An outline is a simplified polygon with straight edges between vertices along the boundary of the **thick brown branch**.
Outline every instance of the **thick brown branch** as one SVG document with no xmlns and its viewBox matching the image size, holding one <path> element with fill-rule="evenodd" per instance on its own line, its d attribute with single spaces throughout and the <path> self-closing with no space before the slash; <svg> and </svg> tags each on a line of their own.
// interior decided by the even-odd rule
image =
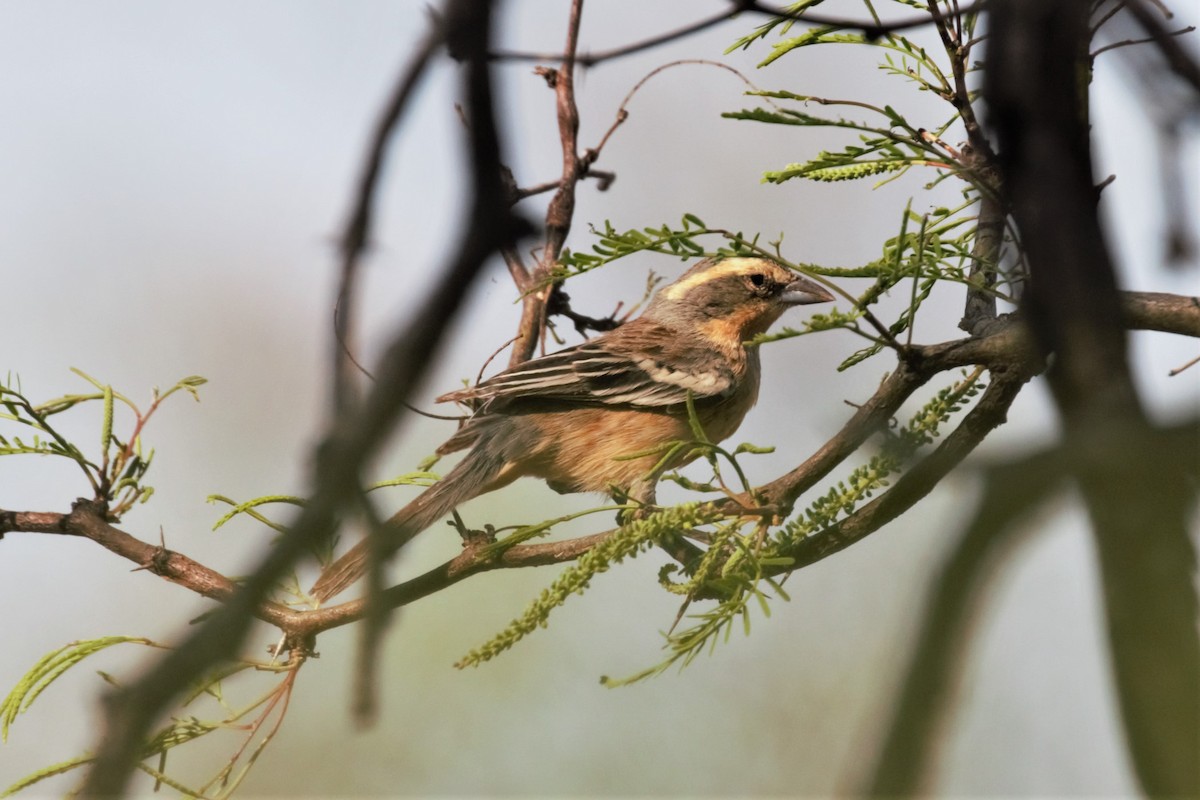
<svg viewBox="0 0 1200 800">
<path fill-rule="evenodd" d="M 1009 373 L 992 373 L 992 381 L 977 403 L 934 451 L 901 476 L 890 489 L 843 520 L 798 542 L 788 554 L 796 561 L 789 571 L 812 564 L 846 548 L 893 520 L 927 495 L 944 477 L 976 448 L 990 432 L 1005 421 L 1007 410 L 1029 377 L 1029 373 L 1014 371 Z"/>
<path fill-rule="evenodd" d="M 575 560 L 611 535 L 612 530 L 564 541 L 521 545 L 495 553 L 482 546 L 469 545 L 456 557 L 415 578 L 392 587 L 380 593 L 381 603 L 388 608 L 398 608 L 433 594 L 477 574 L 497 569 L 533 567 L 569 562 Z M 304 613 L 302 623 L 296 628 L 299 633 L 310 635 L 357 621 L 366 614 L 366 599 L 359 599 L 341 604 Z"/>
<path fill-rule="evenodd" d="M 561 64 L 552 81 L 556 96 L 556 108 L 562 155 L 562 172 L 557 190 L 548 207 L 545 218 L 546 235 L 537 266 L 532 273 L 529 285 L 536 288 L 525 291 L 522 300 L 522 316 L 518 326 L 518 333 L 511 352 L 510 367 L 528 360 L 532 356 L 546 323 L 548 302 L 556 287 L 547 281 L 561 253 L 573 221 L 576 189 L 581 167 L 577 141 L 579 118 L 574 89 L 575 60 L 582 12 L 583 0 L 572 0 L 566 43 Z"/>
<path fill-rule="evenodd" d="M 105 520 L 103 507 L 91 501 L 81 499 L 76 501 L 70 514 L 0 511 L 0 535 L 10 532 L 39 533 L 78 536 L 92 540 L 111 552 L 134 563 L 139 567 L 210 599 L 226 603 L 238 587 L 223 575 L 180 553 L 145 542 L 111 525 Z M 277 603 L 265 602 L 254 608 L 254 616 L 287 631 L 302 614 Z"/>
<path fill-rule="evenodd" d="M 1148 292 L 1120 292 L 1123 323 L 1131 330 L 1148 330 L 1200 337 L 1200 297 Z"/>
</svg>

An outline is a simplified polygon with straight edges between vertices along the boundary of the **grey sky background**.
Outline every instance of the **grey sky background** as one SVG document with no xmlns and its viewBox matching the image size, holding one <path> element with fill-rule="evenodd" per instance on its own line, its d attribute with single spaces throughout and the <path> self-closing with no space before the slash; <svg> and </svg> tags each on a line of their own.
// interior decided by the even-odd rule
<svg viewBox="0 0 1200 800">
<path fill-rule="evenodd" d="M 208 377 L 201 403 L 171 401 L 147 432 L 156 496 L 121 525 L 232 575 L 247 570 L 270 537 L 246 521 L 209 531 L 223 511 L 204 497 L 301 493 L 325 406 L 334 247 L 371 123 L 425 21 L 417 3 L 52 1 L 6 3 L 0 12 L 0 206 L 4 309 L 0 317 L 0 367 L 37 399 L 85 389 L 68 367 L 78 367 L 138 399 L 190 373 Z M 792 601 L 686 670 L 620 691 L 599 687 L 599 675 L 625 675 L 655 663 L 678 603 L 654 582 L 661 559 L 650 554 L 603 576 L 511 654 L 462 674 L 449 665 L 507 624 L 554 577 L 552 569 L 483 575 L 398 614 L 387 648 L 381 724 L 367 734 L 354 731 L 347 711 L 355 635 L 341 630 L 321 637 L 321 658 L 304 668 L 286 725 L 247 783 L 244 795 L 824 795 L 847 788 L 867 759 L 904 666 L 928 579 L 972 504 L 975 486 L 966 473 L 951 480 L 899 523 L 788 581 Z M 1036 521 L 1045 531 L 1000 578 L 979 630 L 938 782 L 939 795 L 1114 795 L 1132 792 L 1109 697 L 1093 559 L 1079 512 L 1066 497 Z M 872 191 L 867 183 L 761 185 L 761 173 L 853 140 L 836 134 L 735 123 L 718 115 L 755 104 L 738 78 L 714 68 L 687 64 L 661 73 L 638 95 L 598 166 L 619 173 L 609 193 L 583 185 L 570 247 L 589 248 L 588 223 L 626 227 L 676 221 L 687 211 L 724 227 L 784 236 L 784 253 L 795 260 L 850 266 L 874 258 L 897 229 L 904 202 L 932 173 Z M 70 641 L 117 633 L 173 641 L 210 605 L 81 541 L 13 534 L 0 543 L 0 601 L 5 606 L 0 691 L 7 691 L 40 656 Z M 368 364 L 431 287 L 461 225 L 461 125 L 454 110 L 456 67 L 438 62 L 393 147 L 362 299 L 361 354 Z M 722 57 L 721 52 L 760 20 L 742 18 L 681 42 L 586 71 L 578 80 L 583 145 L 597 142 L 629 89 L 655 66 L 686 57 L 731 63 L 762 88 L 879 99 L 932 126 L 944 117 L 936 103 L 875 69 L 876 54 L 861 48 L 820 48 L 756 69 L 767 47 Z M 856 344 L 847 334 L 799 338 L 767 348 L 762 401 L 733 440 L 779 444 L 776 454 L 747 460 L 752 480 L 768 479 L 803 458 L 834 431 L 891 366 L 886 355 L 842 374 L 833 369 Z M 1127 288 L 1195 293 L 1195 268 L 1168 273 L 1161 266 L 1161 218 L 1151 123 L 1127 111 L 1134 98 L 1117 59 L 1100 59 L 1095 92 L 1098 175 L 1118 174 L 1103 196 Z M 96 669 L 130 676 L 148 656 L 128 645 L 88 662 L 51 687 L 0 746 L 0 788 L 36 768 L 81 754 L 98 732 Z M 478 284 L 418 395 L 421 406 L 475 372 L 515 325 L 514 289 L 498 260 Z M 525 63 L 497 69 L 508 160 L 522 185 L 554 178 L 560 164 L 552 95 Z M 598 50 L 676 26 L 724 4 L 612 0 L 587 6 L 580 49 Z M 1197 406 L 1200 371 L 1164 377 L 1194 355 L 1194 343 L 1135 335 L 1137 374 L 1155 413 L 1167 419 Z M 0 509 L 63 510 L 86 489 L 70 469 L 47 460 L 0 458 Z M 578 309 L 598 316 L 640 295 L 649 269 L 671 278 L 685 267 L 663 256 L 629 259 L 569 287 Z M 467 521 L 510 523 L 591 506 L 593 498 L 562 498 L 532 482 L 467 505 Z M 566 3 L 528 0 L 505 5 L 499 42 L 510 48 L 560 49 Z M 1056 426 L 1041 388 L 1032 386 L 982 457 L 998 457 L 1051 437 Z M 376 469 L 379 478 L 409 470 L 451 432 L 453 425 L 410 417 Z M 962 299 L 947 288 L 921 313 L 918 340 L 954 338 Z M 411 574 L 453 555 L 456 538 L 436 528 L 419 539 L 398 572 Z M 237 745 L 232 735 L 171 762 L 187 780 L 205 774 Z M 96 438 L 99 410 L 79 412 L 68 429 L 86 443 Z M 951 187 L 916 197 L 917 212 L 954 197 Z M 1178 169 L 1194 175 L 1200 165 L 1193 142 Z M 71 783 L 49 782 L 29 796 L 59 796 Z M 261 628 L 248 645 L 259 656 L 274 637 Z M 857 14 L 859 4 L 827 4 Z"/>
</svg>

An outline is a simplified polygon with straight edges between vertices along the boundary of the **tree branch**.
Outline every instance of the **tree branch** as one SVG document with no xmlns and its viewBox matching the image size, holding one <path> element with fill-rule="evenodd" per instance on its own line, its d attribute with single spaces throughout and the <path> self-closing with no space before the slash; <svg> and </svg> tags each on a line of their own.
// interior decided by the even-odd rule
<svg viewBox="0 0 1200 800">
<path fill-rule="evenodd" d="M 975 114 L 966 80 L 966 59 L 963 55 L 967 45 L 957 39 L 955 34 L 939 7 L 940 0 L 927 0 L 929 11 L 950 62 L 955 85 L 953 95 L 948 99 L 958 112 L 968 136 L 969 143 L 977 158 L 985 164 L 992 165 L 995 160 L 995 154 Z M 956 17 L 968 12 L 960 11 Z"/>
<path fill-rule="evenodd" d="M 885 492 L 843 520 L 798 542 L 788 553 L 796 562 L 787 571 L 801 568 L 823 559 L 859 541 L 902 514 L 923 498 L 993 430 L 1005 421 L 1008 408 L 1030 376 L 1027 371 L 991 372 L 991 382 L 979 400 L 952 432 L 948 434 L 934 451 L 906 472 Z"/>
<path fill-rule="evenodd" d="M 909 396 L 938 372 L 979 364 L 998 371 L 1034 371 L 1040 364 L 1031 336 L 1017 318 L 1001 320 L 987 335 L 912 348 L 914 356 L 909 362 L 901 362 L 869 400 L 859 406 L 844 427 L 802 464 L 756 491 L 766 504 L 787 507 L 840 464 L 877 431 L 884 427 Z M 0 511 L 0 537 L 11 532 L 78 535 L 93 539 L 118 555 L 192 591 L 223 602 L 234 596 L 235 583 L 182 554 L 143 542 L 109 525 L 85 500 L 70 514 Z M 477 574 L 497 569 L 534 567 L 574 560 L 610 535 L 612 530 L 563 541 L 518 545 L 505 549 L 488 548 L 470 541 L 457 556 L 420 576 L 378 593 L 384 609 L 399 608 Z M 1155 293 L 1122 293 L 1124 316 L 1130 327 L 1200 337 L 1200 299 Z M 267 602 L 251 608 L 251 614 L 277 627 L 294 640 L 301 641 L 328 629 L 357 621 L 367 613 L 365 599 L 314 610 L 298 611 Z M 670 554 L 685 563 L 699 554 L 693 546 L 683 543 Z M 723 511 L 737 512 L 731 501 L 717 501 Z"/>
<path fill-rule="evenodd" d="M 105 519 L 103 504 L 81 498 L 74 503 L 69 514 L 41 512 L 17 512 L 0 510 L 0 537 L 9 532 L 42 533 L 75 536 L 90 539 L 111 552 L 138 565 L 138 569 L 143 569 L 207 598 L 221 602 L 227 602 L 238 588 L 235 583 L 216 571 L 178 552 L 147 543 L 109 524 Z M 285 631 L 305 614 L 274 602 L 263 602 L 253 609 L 254 616 Z"/>
<path fill-rule="evenodd" d="M 572 0 L 566 43 L 560 66 L 551 82 L 555 90 L 557 115 L 562 155 L 562 171 L 556 192 L 548 207 L 545 218 L 546 236 L 538 263 L 530 276 L 522 297 L 522 314 L 511 353 L 510 367 L 522 363 L 532 356 L 546 324 L 548 303 L 556 287 L 547 280 L 558 260 L 573 221 L 576 185 L 580 177 L 580 160 L 577 147 L 579 116 L 574 94 L 574 70 L 583 0 Z"/>
</svg>

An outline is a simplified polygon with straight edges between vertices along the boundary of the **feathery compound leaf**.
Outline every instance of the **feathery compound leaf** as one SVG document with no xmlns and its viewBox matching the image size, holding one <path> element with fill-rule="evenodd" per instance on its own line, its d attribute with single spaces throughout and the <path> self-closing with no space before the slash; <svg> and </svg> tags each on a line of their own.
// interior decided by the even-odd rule
<svg viewBox="0 0 1200 800">
<path fill-rule="evenodd" d="M 135 643 L 160 649 L 162 645 L 141 637 L 111 636 L 88 640 L 73 642 L 48 654 L 41 659 L 22 677 L 0 705 L 0 741 L 7 741 L 8 731 L 17 716 L 27 711 L 38 696 L 65 672 L 86 658 L 111 646 L 124 643 Z"/>
<path fill-rule="evenodd" d="M 660 663 L 626 678 L 619 679 L 603 676 L 600 683 L 611 688 L 622 686 L 656 676 L 675 664 L 685 667 L 706 650 L 710 653 L 720 641 L 729 641 L 735 624 L 740 620 L 743 631 L 748 634 L 751 620 L 751 600 L 769 617 L 768 597 L 761 587 L 764 583 L 784 601 L 789 599 L 762 571 L 765 566 L 782 562 L 780 558 L 761 558 L 759 551 L 761 542 L 760 529 L 756 527 L 747 535 L 740 532 L 745 523 L 736 519 L 722 524 L 711 538 L 710 544 L 690 580 L 679 585 L 669 582 L 669 573 L 660 573 L 660 583 L 670 592 L 692 598 L 701 588 L 710 596 L 722 597 L 720 602 L 714 609 L 689 616 L 698 622 L 682 631 L 666 635 L 666 648 L 670 654 Z"/>
<path fill-rule="evenodd" d="M 308 504 L 308 500 L 302 497 L 287 495 L 275 495 L 263 496 L 239 503 L 225 496 L 214 494 L 206 498 L 208 503 L 222 502 L 234 507 L 214 523 L 212 530 L 217 530 L 239 515 L 245 514 L 278 531 L 282 532 L 287 527 L 270 520 L 253 509 L 260 506 L 270 504 L 284 504 L 296 506 L 303 508 Z"/>
<path fill-rule="evenodd" d="M 92 763 L 96 757 L 88 755 L 72 759 L 42 768 L 26 776 L 8 787 L 0 794 L 0 798 L 5 798 L 15 795 L 25 789 L 43 780 L 60 775 L 82 766 Z"/>
<path fill-rule="evenodd" d="M 704 256 L 755 255 L 758 236 L 748 239 L 740 232 L 734 233 L 718 228 L 708 228 L 700 218 L 692 214 L 684 214 L 679 228 L 666 225 L 619 231 L 607 220 L 602 231 L 592 227 L 590 231 L 600 239 L 599 243 L 592 246 L 592 254 L 564 250 L 551 280 L 561 281 L 592 270 L 627 256 L 643 252 L 650 252 L 674 256 L 684 260 Z M 725 244 L 715 249 L 706 248 L 696 240 L 703 236 L 717 236 L 725 239 Z"/>
<path fill-rule="evenodd" d="M 780 183 L 793 178 L 801 178 L 824 182 L 835 182 L 860 179 L 903 170 L 914 164 L 910 159 L 899 159 L 875 160 L 848 163 L 832 166 L 822 166 L 817 162 L 809 162 L 802 164 L 792 164 L 779 171 L 764 173 L 764 181 L 771 183 Z"/>
<path fill-rule="evenodd" d="M 110 445 L 112 437 L 114 408 L 113 401 L 113 391 L 111 385 L 105 385 L 103 392 L 103 418 L 101 436 L 101 442 L 102 452 L 106 451 Z"/>
<path fill-rule="evenodd" d="M 812 503 L 799 515 L 787 523 L 775 538 L 778 543 L 786 545 L 836 523 L 841 517 L 853 513 L 859 504 L 872 496 L 875 491 L 888 485 L 888 478 L 906 467 L 922 447 L 932 442 L 940 434 L 940 427 L 970 399 L 984 388 L 982 381 L 983 368 L 977 368 L 958 381 L 940 390 L 897 431 L 885 431 L 886 438 L 881 451 Z"/>
<path fill-rule="evenodd" d="M 738 49 L 747 50 L 752 43 L 765 38 L 778 27 L 781 35 L 786 34 L 797 21 L 792 16 L 786 17 L 776 17 L 757 27 L 754 32 L 739 39 L 724 51 L 725 55 Z M 800 0 L 785 7 L 785 10 L 794 15 L 819 5 L 824 0 Z"/>
<path fill-rule="evenodd" d="M 626 558 L 635 556 L 660 536 L 691 530 L 719 519 L 721 514 L 694 502 L 656 511 L 645 518 L 624 525 L 581 557 L 546 588 L 524 613 L 490 641 L 465 655 L 454 667 L 461 669 L 470 666 L 477 666 L 503 653 L 539 627 L 545 626 L 552 611 L 563 604 L 570 595 L 581 593 L 587 589 L 593 577 Z"/>
</svg>

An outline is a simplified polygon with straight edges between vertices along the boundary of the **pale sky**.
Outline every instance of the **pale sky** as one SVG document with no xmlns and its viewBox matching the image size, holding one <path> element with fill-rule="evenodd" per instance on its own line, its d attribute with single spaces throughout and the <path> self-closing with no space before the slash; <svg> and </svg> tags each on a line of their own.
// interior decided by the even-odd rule
<svg viewBox="0 0 1200 800">
<path fill-rule="evenodd" d="M 173 401 L 147 431 L 156 496 L 121 525 L 232 575 L 247 570 L 270 537 L 245 521 L 210 532 L 223 510 L 204 498 L 304 492 L 312 440 L 322 426 L 336 238 L 371 124 L 425 20 L 419 3 L 57 1 L 5 2 L 0 17 L 0 217 L 9 221 L 0 243 L 5 292 L 0 367 L 39 400 L 85 388 L 68 368 L 77 367 L 140 399 L 190 373 L 210 378 L 199 403 Z M 449 665 L 503 627 L 554 575 L 545 569 L 477 578 L 398 614 L 387 649 L 381 724 L 369 733 L 354 732 L 348 711 L 355 636 L 340 630 L 321 637 L 322 658 L 306 666 L 286 726 L 246 784 L 245 795 L 824 795 L 849 787 L 872 743 L 904 666 L 927 581 L 970 507 L 975 484 L 956 477 L 896 525 L 790 579 L 791 601 L 686 670 L 620 691 L 599 687 L 600 674 L 625 675 L 655 663 L 678 602 L 655 585 L 660 559 L 649 555 L 604 576 L 510 655 L 462 674 Z M 1112 719 L 1092 557 L 1078 511 L 1065 499 L 1038 520 L 1048 529 L 1000 579 L 981 629 L 937 784 L 940 795 L 1124 795 L 1132 790 Z M 753 105 L 737 78 L 711 68 L 682 65 L 651 81 L 596 166 L 619 173 L 608 194 L 583 185 L 570 247 L 590 247 L 586 226 L 672 224 L 689 211 L 716 225 L 784 237 L 784 252 L 796 260 L 848 266 L 876 258 L 912 192 L 918 212 L 946 198 L 918 193 L 929 173 L 872 192 L 866 183 L 761 185 L 761 173 L 853 140 L 840 136 L 721 120 L 720 113 Z M 208 604 L 81 541 L 15 534 L 0 542 L 0 601 L 6 609 L 0 691 L 7 691 L 40 656 L 70 641 L 114 633 L 175 640 Z M 453 107 L 455 67 L 439 61 L 416 100 L 390 158 L 363 298 L 362 356 L 368 363 L 432 283 L 460 228 L 460 123 Z M 920 120 L 941 121 L 941 108 L 874 69 L 874 54 L 823 48 L 756 69 L 767 48 L 723 56 L 721 52 L 759 20 L 737 19 L 687 40 L 590 70 L 578 78 L 582 145 L 594 145 L 630 87 L 652 68 L 679 58 L 709 58 L 734 65 L 762 88 L 881 99 Z M 812 451 L 866 398 L 890 365 L 887 355 L 843 374 L 833 368 L 856 344 L 843 334 L 796 339 L 767 349 L 763 399 L 734 440 L 780 444 L 777 453 L 748 461 L 752 479 L 768 480 Z M 1195 293 L 1196 271 L 1163 271 L 1148 124 L 1126 110 L 1134 102 L 1114 60 L 1100 61 L 1095 99 L 1098 175 L 1119 174 L 1103 195 L 1128 288 Z M 0 789 L 38 767 L 79 755 L 95 741 L 97 669 L 127 676 L 144 655 L 131 649 L 100 656 L 51 687 L 0 746 Z M 473 374 L 517 320 L 512 286 L 498 262 L 481 282 L 418 395 L 421 405 Z M 524 63 L 497 70 L 509 161 L 523 185 L 552 179 L 559 164 L 552 95 Z M 710 12 L 724 3 L 589 3 L 580 49 L 599 50 Z M 1168 381 L 1165 372 L 1195 356 L 1195 343 L 1136 336 L 1134 360 L 1155 412 L 1167 418 L 1197 407 L 1200 368 Z M 86 489 L 69 468 L 43 460 L 0 458 L 0 509 L 63 510 Z M 649 268 L 673 277 L 683 265 L 662 257 L 629 260 L 569 288 L 580 310 L 599 316 L 640 294 Z M 524 0 L 504 10 L 501 41 L 510 48 L 560 49 L 566 3 Z M 993 458 L 1050 439 L 1055 425 L 1041 388 L 1030 388 L 987 453 Z M 466 507 L 474 520 L 588 507 L 531 482 Z M 452 431 L 451 424 L 412 418 L 385 452 L 380 477 L 408 470 Z M 918 340 L 954 338 L 962 297 L 948 287 L 922 313 Z M 401 575 L 450 557 L 456 543 L 432 530 L 415 546 Z M 235 745 L 228 739 L 172 762 L 189 779 L 212 770 Z M 80 413 L 69 431 L 91 442 L 97 411 Z M 258 656 L 273 637 L 262 628 L 247 645 Z M 45 794 L 59 796 L 71 783 L 46 782 Z M 1180 169 L 1200 167 L 1194 144 Z"/>
</svg>

